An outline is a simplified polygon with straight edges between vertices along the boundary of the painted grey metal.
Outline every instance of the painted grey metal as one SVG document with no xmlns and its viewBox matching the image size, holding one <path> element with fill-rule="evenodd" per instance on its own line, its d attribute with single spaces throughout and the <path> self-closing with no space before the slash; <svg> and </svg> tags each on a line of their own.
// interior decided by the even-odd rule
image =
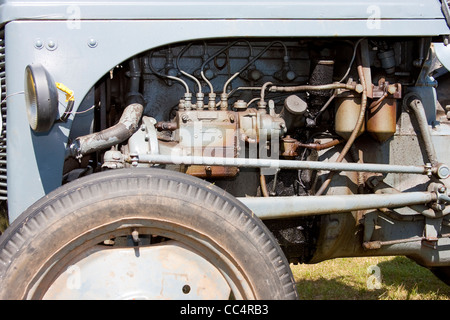
<svg viewBox="0 0 450 320">
<path fill-rule="evenodd" d="M 428 157 L 428 161 L 433 165 L 437 164 L 438 162 L 435 149 L 432 140 L 430 131 L 428 125 L 427 118 L 425 113 L 425 109 L 420 99 L 415 98 L 409 103 L 409 107 L 412 109 L 417 120 L 421 135 L 421 138 L 425 146 L 425 149 Z"/>
<path fill-rule="evenodd" d="M 85 257 L 69 266 L 55 281 L 45 295 L 43 299 L 53 300 L 57 299 L 70 300 L 96 300 L 100 299 L 117 300 L 128 300 L 181 299 L 185 300 L 200 299 L 227 299 L 230 293 L 230 289 L 221 272 L 203 258 L 182 244 L 175 241 L 169 241 L 159 245 L 149 246 L 113 248 L 104 247 L 96 251 L 90 252 Z"/>
<path fill-rule="evenodd" d="M 247 197 L 239 197 L 238 199 L 254 212 L 260 219 L 270 219 L 289 218 L 303 216 L 338 213 L 377 208 L 393 208 L 407 206 L 417 204 L 423 204 L 428 203 L 436 199 L 436 194 L 429 192 L 411 192 L 409 193 L 392 194 L 344 195 L 308 196 L 304 197 L 267 197 L 263 198 Z"/>
<path fill-rule="evenodd" d="M 434 49 L 437 57 L 444 67 L 448 70 L 450 70 L 450 46 L 447 46 L 442 43 L 435 43 L 434 45 Z"/>
<path fill-rule="evenodd" d="M 23 75 L 26 64 L 40 62 L 46 66 L 55 79 L 74 90 L 76 99 L 74 113 L 89 108 L 93 102 L 93 85 L 117 65 L 137 54 L 156 47 L 188 40 L 241 37 L 275 38 L 280 37 L 367 37 L 376 36 L 411 37 L 449 35 L 449 29 L 438 0 L 391 1 L 387 0 L 370 1 L 265 1 L 146 1 L 142 0 L 128 1 L 28 1 L 2 0 L 0 4 L 0 24 L 4 24 L 6 35 L 6 81 L 8 100 L 8 187 L 9 216 L 11 223 L 26 208 L 61 185 L 64 159 L 72 138 L 89 134 L 93 118 L 93 112 L 77 116 L 71 115 L 68 122 L 56 124 L 50 132 L 37 134 L 30 130 L 26 118 L 23 90 Z M 383 207 L 399 207 L 436 201 L 435 194 L 428 192 L 412 192 L 399 194 L 377 195 L 334 195 L 315 197 L 238 198 L 262 219 L 285 218 L 316 214 L 326 214 Z M 363 164 L 302 161 L 259 160 L 233 159 L 202 158 L 197 164 L 325 170 L 428 174 L 427 167 L 413 165 Z M 425 265 L 449 263 L 449 239 L 438 239 L 442 249 L 433 251 L 421 246 L 419 241 L 407 245 L 398 243 L 380 253 L 421 255 Z M 404 221 L 389 221 L 380 229 L 387 234 L 386 239 L 408 238 L 410 232 L 415 236 L 422 234 L 422 224 L 406 225 Z M 429 125 L 436 121 L 434 87 L 418 87 L 410 90 L 421 95 Z M 448 155 L 448 132 L 434 130 L 430 138 L 436 141 L 437 158 L 446 162 Z M 106 270 L 118 262 L 126 262 L 117 255 L 106 262 L 94 258 L 94 269 L 98 268 L 105 273 L 85 272 L 90 278 L 98 276 L 108 281 Z M 338 239 L 344 224 L 330 214 L 330 224 L 322 224 L 328 239 Z M 153 158 L 149 155 L 139 155 L 141 161 L 160 163 L 162 158 Z M 68 273 L 59 284 L 74 284 L 72 274 Z M 199 257 L 190 258 L 176 260 L 185 267 Z M 191 159 L 169 157 L 168 163 L 180 160 L 192 165 Z M 414 158 L 394 163 L 422 163 Z M 134 252 L 115 251 L 135 259 Z M 157 253 L 143 250 L 141 258 Z M 339 252 L 338 246 L 332 242 L 328 247 Z M 64 97 L 61 97 L 60 113 L 64 111 Z M 341 214 L 350 219 L 353 215 Z M 179 289 L 179 280 L 174 285 Z"/>
<path fill-rule="evenodd" d="M 393 173 L 428 174 L 428 169 L 424 166 L 409 166 L 382 164 L 360 163 L 345 163 L 318 161 L 304 161 L 290 160 L 268 159 L 235 158 L 215 157 L 191 156 L 165 155 L 161 155 L 139 154 L 137 158 L 139 162 L 158 164 L 177 164 L 190 165 L 219 166 L 230 166 L 256 168 L 294 169 L 326 170 L 335 171 L 344 171 Z"/>
<path fill-rule="evenodd" d="M 76 100 L 73 111 L 77 111 L 83 99 L 95 83 L 110 70 L 133 55 L 158 46 L 190 39 L 241 37 L 243 33 L 250 37 L 384 36 L 416 36 L 450 34 L 438 1 L 405 1 L 349 2 L 329 2 L 325 5 L 312 1 L 257 1 L 203 1 L 189 2 L 167 1 L 94 1 L 74 2 L 52 1 L 5 1 L 0 2 L 0 20 L 5 24 L 6 44 L 7 96 L 23 91 L 23 74 L 26 65 L 39 61 L 47 68 L 56 81 L 63 83 L 74 91 Z M 68 123 L 56 124 L 50 132 L 43 134 L 36 134 L 30 131 L 26 118 L 24 96 L 19 94 L 8 98 L 8 195 L 9 217 L 12 221 L 31 204 L 61 184 L 64 158 L 74 116 L 70 115 Z M 65 110 L 61 105 L 60 112 Z"/>
<path fill-rule="evenodd" d="M 253 1 L 229 0 L 231 1 L 209 0 L 186 1 L 172 0 L 163 1 L 151 0 L 136 0 L 132 1 L 116 0 L 98 0 L 77 2 L 56 0 L 44 1 L 32 1 L 2 0 L 1 5 L 1 12 L 0 21 L 4 22 L 21 19 L 64 20 L 73 20 L 78 14 L 83 19 L 133 19 L 137 20 L 146 19 L 229 19 L 312 19 L 333 20 L 360 19 L 365 20 L 378 17 L 384 19 L 412 19 L 433 21 L 437 19 L 445 21 L 440 2 L 436 0 L 393 1 L 389 0 L 365 1 L 323 1 L 301 0 L 279 1 L 269 0 Z"/>
</svg>

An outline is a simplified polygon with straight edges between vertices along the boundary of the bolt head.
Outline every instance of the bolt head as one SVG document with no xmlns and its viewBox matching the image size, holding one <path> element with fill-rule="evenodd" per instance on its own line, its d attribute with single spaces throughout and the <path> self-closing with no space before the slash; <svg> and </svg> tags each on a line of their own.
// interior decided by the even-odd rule
<svg viewBox="0 0 450 320">
<path fill-rule="evenodd" d="M 48 39 L 47 41 L 46 48 L 51 51 L 55 50 L 57 47 L 57 43 L 56 41 L 52 39 Z"/>
<path fill-rule="evenodd" d="M 34 45 L 36 49 L 42 49 L 44 46 L 44 44 L 42 40 L 41 39 L 37 39 L 36 38 L 35 43 Z"/>
<path fill-rule="evenodd" d="M 439 178 L 444 179 L 448 178 L 450 175 L 450 168 L 446 165 L 443 164 L 439 166 L 437 171 Z"/>
<path fill-rule="evenodd" d="M 98 44 L 97 40 L 93 38 L 90 38 L 88 41 L 88 46 L 91 48 L 95 48 Z"/>
</svg>

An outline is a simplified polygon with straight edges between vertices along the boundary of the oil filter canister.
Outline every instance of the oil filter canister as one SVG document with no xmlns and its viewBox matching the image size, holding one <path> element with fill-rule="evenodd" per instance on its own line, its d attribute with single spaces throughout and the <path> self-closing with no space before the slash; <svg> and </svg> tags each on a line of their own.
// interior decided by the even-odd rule
<svg viewBox="0 0 450 320">
<path fill-rule="evenodd" d="M 361 98 L 352 95 L 348 95 L 344 97 L 340 97 L 336 98 L 335 107 L 335 129 L 336 133 L 346 140 L 348 140 L 352 133 L 357 123 L 360 114 L 361 108 Z M 358 136 L 363 133 L 365 129 L 365 125 L 363 123 L 357 135 Z"/>
<path fill-rule="evenodd" d="M 366 130 L 370 133 L 370 135 L 378 141 L 383 142 L 389 139 L 395 134 L 396 130 L 396 99 L 392 98 L 385 98 L 380 104 L 368 109 L 367 112 Z"/>
</svg>

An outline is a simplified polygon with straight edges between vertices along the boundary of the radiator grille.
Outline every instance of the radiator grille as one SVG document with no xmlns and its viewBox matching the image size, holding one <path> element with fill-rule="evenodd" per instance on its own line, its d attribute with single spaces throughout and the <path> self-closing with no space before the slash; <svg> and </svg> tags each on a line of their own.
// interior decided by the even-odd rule
<svg viewBox="0 0 450 320">
<path fill-rule="evenodd" d="M 2 122 L 0 140 L 0 201 L 4 201 L 7 200 L 7 140 L 6 119 L 7 115 L 6 98 L 6 83 L 5 60 L 5 43 L 4 30 L 0 30 L 0 74 L 1 96 L 1 110 Z"/>
</svg>

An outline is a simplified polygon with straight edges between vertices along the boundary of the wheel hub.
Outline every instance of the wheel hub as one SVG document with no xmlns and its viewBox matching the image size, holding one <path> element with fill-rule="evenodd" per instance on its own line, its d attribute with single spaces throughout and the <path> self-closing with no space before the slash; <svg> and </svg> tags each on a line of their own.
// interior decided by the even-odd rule
<svg viewBox="0 0 450 320">
<path fill-rule="evenodd" d="M 46 293 L 43 299 L 68 299 L 72 300 L 81 299 L 179 299 L 227 299 L 230 294 L 230 288 L 221 273 L 208 261 L 178 241 L 168 241 L 156 245 L 116 248 L 108 248 L 98 246 L 86 253 L 69 266 L 57 278 Z"/>
</svg>

